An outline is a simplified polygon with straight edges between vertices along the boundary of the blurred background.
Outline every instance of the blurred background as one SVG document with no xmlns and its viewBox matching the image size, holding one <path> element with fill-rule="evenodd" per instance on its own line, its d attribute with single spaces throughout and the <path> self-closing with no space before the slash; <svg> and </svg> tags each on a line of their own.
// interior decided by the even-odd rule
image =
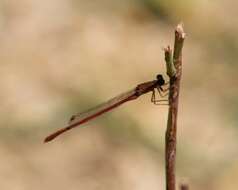
<svg viewBox="0 0 238 190">
<path fill-rule="evenodd" d="M 15 190 L 68 189 L 103 190 L 107 189 L 124 190 L 165 189 L 164 160 L 164 137 L 167 119 L 167 106 L 155 106 L 150 103 L 150 93 L 128 103 L 105 115 L 65 134 L 48 144 L 43 144 L 43 139 L 50 133 L 66 125 L 70 116 L 94 106 L 143 82 L 154 80 L 157 73 L 162 73 L 167 79 L 162 48 L 168 45 L 173 45 L 175 26 L 182 20 L 187 34 L 184 46 L 183 57 L 183 73 L 181 87 L 178 127 L 177 168 L 177 183 L 187 182 L 193 190 L 232 190 L 238 188 L 238 139 L 237 116 L 238 112 L 237 65 L 238 36 L 237 13 L 238 1 L 232 0 L 209 1 L 201 0 L 190 1 L 186 0 L 175 1 L 155 0 L 95 0 L 91 1 L 79 0 L 54 0 L 48 1 L 26 0 L 0 0 L 0 55 L 1 67 L 0 146 L 1 161 L 0 170 L 0 190 Z"/>
</svg>

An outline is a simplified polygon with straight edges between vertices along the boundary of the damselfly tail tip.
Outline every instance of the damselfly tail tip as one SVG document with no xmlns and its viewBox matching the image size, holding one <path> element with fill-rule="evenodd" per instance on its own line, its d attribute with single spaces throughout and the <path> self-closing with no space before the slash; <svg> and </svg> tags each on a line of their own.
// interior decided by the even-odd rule
<svg viewBox="0 0 238 190">
<path fill-rule="evenodd" d="M 54 139 L 54 137 L 52 137 L 51 135 L 49 136 L 44 139 L 44 143 L 47 143 Z"/>
</svg>

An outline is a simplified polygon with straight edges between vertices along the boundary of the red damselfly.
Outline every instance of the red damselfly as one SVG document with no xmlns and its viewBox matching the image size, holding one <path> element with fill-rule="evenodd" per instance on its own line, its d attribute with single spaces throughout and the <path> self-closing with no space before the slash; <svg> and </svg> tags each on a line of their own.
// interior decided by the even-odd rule
<svg viewBox="0 0 238 190">
<path fill-rule="evenodd" d="M 65 127 L 51 134 L 45 138 L 44 142 L 48 142 L 52 140 L 61 134 L 86 122 L 99 116 L 121 105 L 126 102 L 137 99 L 140 96 L 149 92 L 152 92 L 151 101 L 153 103 L 156 105 L 168 105 L 166 104 L 160 103 L 168 100 L 158 99 L 156 99 L 155 92 L 156 88 L 159 93 L 159 97 L 163 97 L 167 95 L 168 88 L 164 89 L 162 88 L 167 84 L 164 79 L 162 75 L 158 74 L 160 75 L 157 75 L 157 79 L 152 81 L 147 82 L 137 85 L 136 87 L 129 91 L 119 95 L 93 108 L 79 114 L 75 115 L 72 116 L 69 122 L 68 126 Z"/>
</svg>

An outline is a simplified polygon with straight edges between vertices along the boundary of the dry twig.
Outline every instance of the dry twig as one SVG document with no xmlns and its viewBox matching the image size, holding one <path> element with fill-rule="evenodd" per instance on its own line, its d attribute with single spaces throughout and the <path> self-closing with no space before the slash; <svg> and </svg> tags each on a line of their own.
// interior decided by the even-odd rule
<svg viewBox="0 0 238 190">
<path fill-rule="evenodd" d="M 169 46 L 164 49 L 165 53 L 165 58 L 167 70 L 167 73 L 170 79 L 169 103 L 168 121 L 165 139 L 165 149 L 166 171 L 166 190 L 175 190 L 176 185 L 175 172 L 176 150 L 176 141 L 177 121 L 178 105 L 181 74 L 182 74 L 182 50 L 183 44 L 185 37 L 185 35 L 182 24 L 179 24 L 176 28 L 175 33 L 175 37 L 173 57 L 172 59 L 172 51 Z"/>
</svg>

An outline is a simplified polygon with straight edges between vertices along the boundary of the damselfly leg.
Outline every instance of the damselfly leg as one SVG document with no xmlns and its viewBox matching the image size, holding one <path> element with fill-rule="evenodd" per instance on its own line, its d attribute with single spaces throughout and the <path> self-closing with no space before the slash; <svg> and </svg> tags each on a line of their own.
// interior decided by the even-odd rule
<svg viewBox="0 0 238 190">
<path fill-rule="evenodd" d="M 156 105 L 168 105 L 168 99 L 162 99 L 156 98 L 155 89 L 152 90 L 151 102 Z M 165 89 L 160 86 L 159 87 L 158 85 L 157 90 L 159 94 L 159 97 L 163 98 L 164 97 L 168 96 L 169 87 L 166 87 Z M 169 84 L 168 82 L 163 85 L 165 85 Z M 165 102 L 167 103 L 162 103 Z"/>
</svg>

